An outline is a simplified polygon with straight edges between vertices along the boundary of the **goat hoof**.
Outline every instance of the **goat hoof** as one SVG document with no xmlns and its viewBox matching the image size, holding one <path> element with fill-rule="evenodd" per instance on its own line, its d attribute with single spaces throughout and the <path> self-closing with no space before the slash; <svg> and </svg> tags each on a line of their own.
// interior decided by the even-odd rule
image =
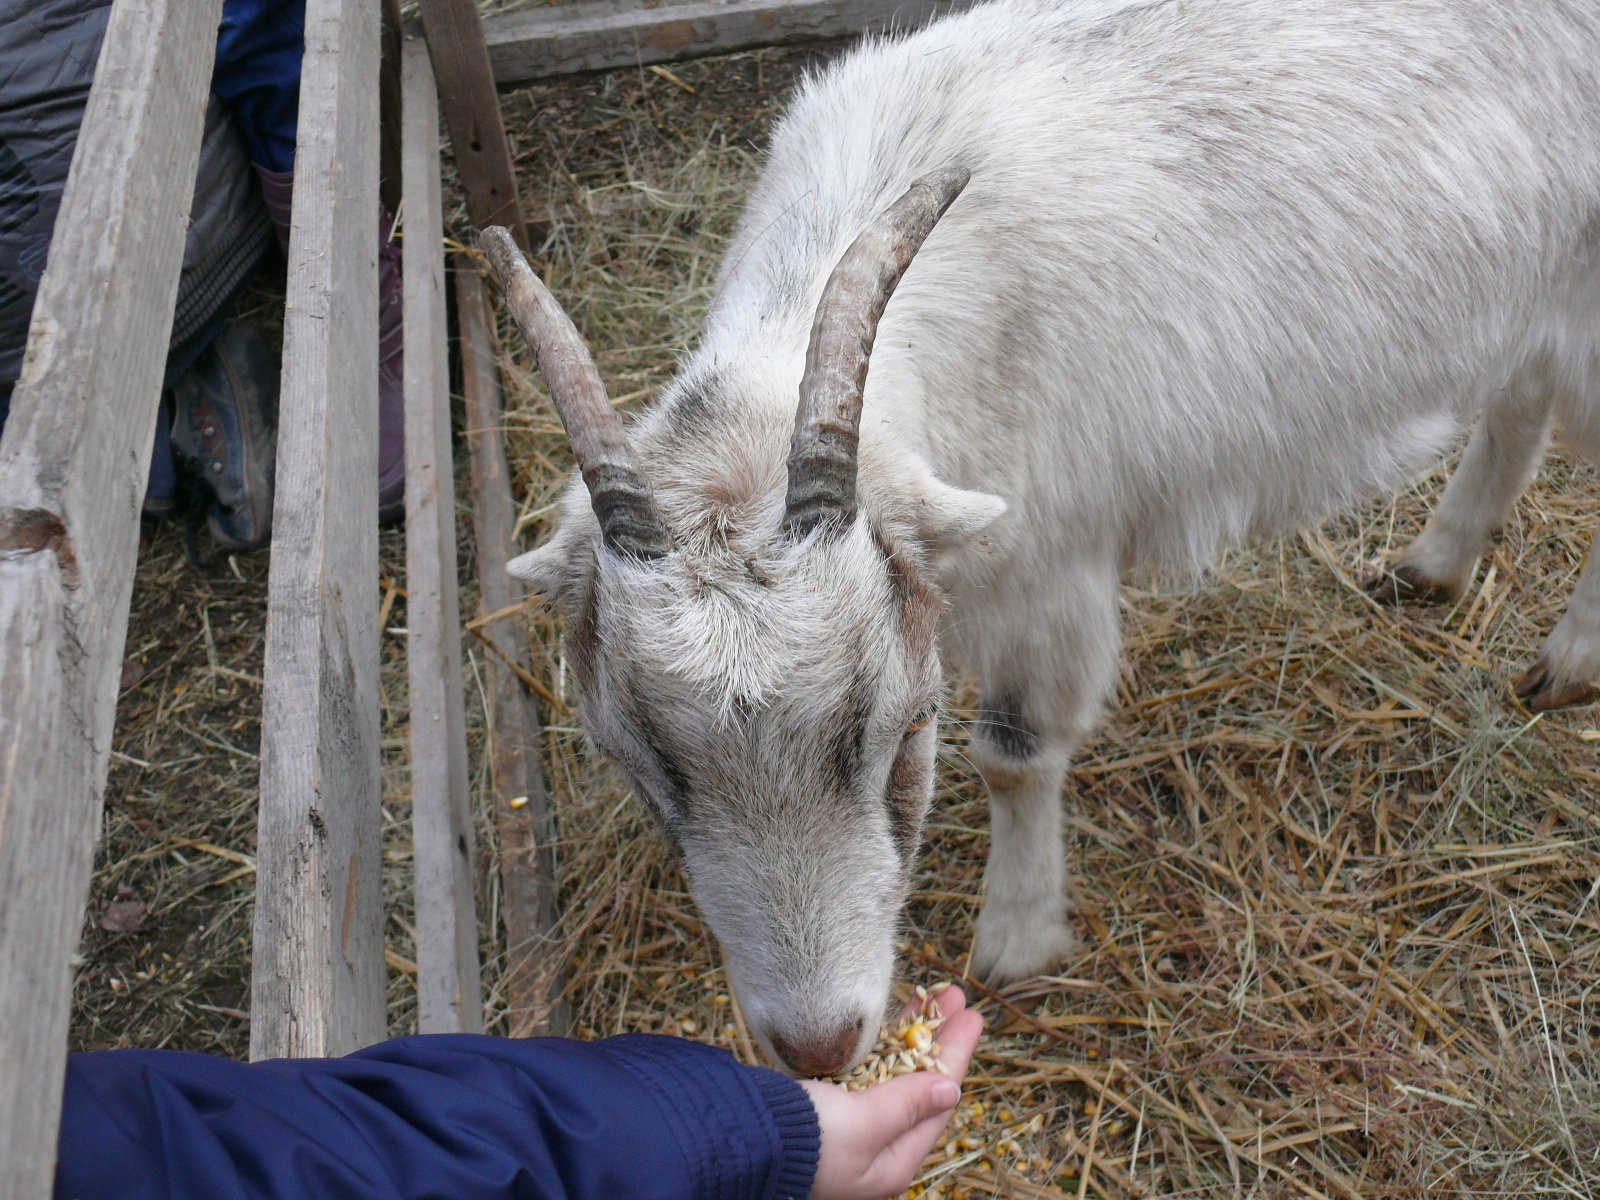
<svg viewBox="0 0 1600 1200">
<path fill-rule="evenodd" d="M 1458 598 L 1460 589 L 1449 583 L 1439 581 L 1404 563 L 1397 563 L 1391 567 L 1382 568 L 1362 581 L 1363 589 L 1378 602 L 1393 606 L 1404 604 L 1450 604 Z"/>
<path fill-rule="evenodd" d="M 1548 662 L 1543 657 L 1513 682 L 1513 688 L 1516 695 L 1531 712 L 1544 712 L 1593 703 L 1600 699 L 1600 684 L 1583 681 L 1559 683 L 1552 678 Z"/>
<path fill-rule="evenodd" d="M 1036 913 L 994 912 L 986 908 L 980 915 L 971 968 L 973 976 L 998 987 L 1049 972 L 1078 948 L 1078 938 L 1061 917 L 1046 918 Z"/>
</svg>

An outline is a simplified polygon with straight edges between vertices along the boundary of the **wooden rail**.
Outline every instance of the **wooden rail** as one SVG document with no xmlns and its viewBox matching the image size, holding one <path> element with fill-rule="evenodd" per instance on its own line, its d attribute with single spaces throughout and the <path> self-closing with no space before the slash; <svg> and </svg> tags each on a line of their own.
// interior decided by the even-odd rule
<svg viewBox="0 0 1600 1200">
<path fill-rule="evenodd" d="M 437 97 L 426 44 L 415 32 L 405 35 L 402 50 L 405 332 L 407 600 L 412 806 L 418 970 L 418 1020 L 420 1032 L 482 1032 L 483 1018 L 474 891 L 473 833 L 468 788 L 452 456 Z"/>
<path fill-rule="evenodd" d="M 0 1198 L 42 1200 L 51 1193 L 70 1007 L 71 958 L 80 936 L 95 839 L 99 829 L 143 498 L 199 147 L 221 0 L 115 0 L 35 306 L 24 364 L 0 447 Z"/>
<path fill-rule="evenodd" d="M 523 218 L 508 141 L 491 75 L 477 0 L 420 0 L 419 6 L 451 140 L 453 154 L 466 198 L 469 219 L 477 229 L 497 223 L 508 227 L 523 250 L 533 250 Z M 542 238 L 544 227 L 535 232 Z"/>
<path fill-rule="evenodd" d="M 379 1040 L 386 1034 L 380 878 L 377 580 L 377 257 L 379 13 L 368 0 L 307 0 L 288 279 L 265 667 L 251 1021 L 251 1057 L 342 1054 Z"/>
<path fill-rule="evenodd" d="M 490 652 L 486 660 L 489 752 L 502 886 L 501 908 L 507 941 L 508 970 L 505 984 L 511 1036 L 566 1033 L 568 1016 L 561 1001 L 563 971 L 554 954 L 555 822 L 540 762 L 540 722 L 533 698 L 521 680 L 530 671 L 526 641 L 513 612 L 524 594 L 505 572 L 514 541 L 514 505 L 501 432 L 502 400 L 493 327 L 484 285 L 476 263 L 464 262 L 455 269 L 462 379 L 473 494 L 473 516 L 480 595 L 475 630 Z"/>
<path fill-rule="evenodd" d="M 970 6 L 975 0 L 692 0 L 643 9 L 635 0 L 595 0 L 585 3 L 536 8 L 488 17 L 483 26 L 494 79 L 503 86 L 572 72 L 642 65 L 777 45 L 847 37 L 889 29 L 915 27 L 943 13 Z"/>
</svg>

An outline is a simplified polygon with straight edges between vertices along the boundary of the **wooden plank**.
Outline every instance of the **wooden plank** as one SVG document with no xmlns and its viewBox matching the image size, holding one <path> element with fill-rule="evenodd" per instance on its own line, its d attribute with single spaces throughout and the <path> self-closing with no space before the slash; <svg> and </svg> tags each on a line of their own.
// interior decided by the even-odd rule
<svg viewBox="0 0 1600 1200">
<path fill-rule="evenodd" d="M 72 726 L 72 718 L 99 707 L 83 690 L 96 665 L 61 653 L 69 590 L 55 552 L 17 552 L 10 543 L 0 555 L 0 914 L 0 1060 L 7 1064 L 0 1083 L 0 1191 L 5 1200 L 46 1200 L 51 1194 L 71 1003 L 71 958 L 81 931 L 94 842 L 100 822 L 106 763 Z M 94 658 L 120 659 L 123 633 L 100 628 Z M 100 739 L 109 747 L 111 724 L 108 713 Z"/>
<path fill-rule="evenodd" d="M 518 194 L 508 143 L 491 72 L 477 0 L 420 0 L 420 11 L 451 142 L 451 149 L 466 197 L 469 219 L 477 229 L 494 224 L 506 224 L 523 250 L 531 249 Z"/>
<path fill-rule="evenodd" d="M 534 700 L 517 675 L 530 667 L 525 637 L 514 619 L 502 617 L 477 628 L 491 650 L 485 661 L 494 810 L 500 851 L 501 909 L 508 946 L 507 996 L 511 1036 L 567 1033 L 569 1019 L 562 999 L 564 968 L 555 951 L 555 823 L 540 763 L 540 724 Z M 479 619 L 508 610 L 523 598 L 523 589 L 506 574 L 508 556 L 515 544 L 513 498 L 501 432 L 502 401 L 492 323 L 482 278 L 475 265 L 465 264 L 455 270 L 462 376 L 472 480 L 474 533 L 479 583 Z"/>
<path fill-rule="evenodd" d="M 144 492 L 198 153 L 220 0 L 115 0 L 32 317 L 26 355 L 0 451 L 0 1079 L 0 1198 L 42 1200 L 51 1194 L 71 998 L 71 957 L 78 944 L 103 798 Z"/>
<path fill-rule="evenodd" d="M 976 0 L 696 0 L 643 9 L 631 0 L 596 0 L 590 3 L 545 7 L 496 15 L 485 19 L 485 39 L 495 82 L 505 85 L 579 71 L 608 69 L 725 53 L 760 47 L 847 37 L 884 30 L 914 28 L 939 15 L 970 6 Z"/>
<path fill-rule="evenodd" d="M 473 833 L 469 798 L 457 571 L 437 98 L 426 45 L 417 33 L 404 37 L 402 63 L 405 266 L 404 278 L 408 657 L 409 661 L 411 778 L 418 970 L 418 1021 L 420 1032 L 482 1032 L 483 1024 L 474 893 Z"/>
<path fill-rule="evenodd" d="M 385 1036 L 380 860 L 377 584 L 377 257 L 379 8 L 367 0 L 308 0 L 288 269 L 273 541 L 265 662 L 251 1040 L 251 1057 L 336 1055 L 351 1051 Z"/>
</svg>

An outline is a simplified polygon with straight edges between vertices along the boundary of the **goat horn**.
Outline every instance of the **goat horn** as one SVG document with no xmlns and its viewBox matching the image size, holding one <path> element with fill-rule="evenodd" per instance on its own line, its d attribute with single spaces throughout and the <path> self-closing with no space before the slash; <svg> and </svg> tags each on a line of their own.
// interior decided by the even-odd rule
<svg viewBox="0 0 1600 1200">
<path fill-rule="evenodd" d="M 824 522 L 847 525 L 855 513 L 859 426 L 869 361 L 879 322 L 896 287 L 923 242 L 969 180 L 967 168 L 949 167 L 921 177 L 851 244 L 828 279 L 813 322 L 789 459 L 784 528 L 791 537 L 802 537 Z"/>
<path fill-rule="evenodd" d="M 605 544 L 617 553 L 644 560 L 661 558 L 671 550 L 671 539 L 657 509 L 650 488 L 627 441 L 623 423 L 609 401 L 602 378 L 570 318 L 530 266 L 504 226 L 483 229 L 479 242 L 492 272 L 504 292 L 507 307 L 536 355 L 587 487 Z"/>
</svg>

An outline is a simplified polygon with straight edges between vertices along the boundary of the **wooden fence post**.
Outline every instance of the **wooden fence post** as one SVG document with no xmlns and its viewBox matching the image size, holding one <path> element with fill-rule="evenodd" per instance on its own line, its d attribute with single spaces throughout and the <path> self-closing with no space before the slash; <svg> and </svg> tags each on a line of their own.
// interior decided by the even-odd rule
<svg viewBox="0 0 1600 1200">
<path fill-rule="evenodd" d="M 483 1021 L 474 894 L 473 832 L 468 787 L 452 457 L 437 93 L 425 43 L 417 32 L 405 35 L 401 53 L 403 132 L 407 569 L 407 613 L 410 704 L 412 818 L 418 965 L 418 1022 L 421 1032 L 482 1032 Z"/>
<path fill-rule="evenodd" d="M 491 71 L 477 0 L 420 0 L 420 11 L 451 141 L 452 152 L 465 193 L 470 221 L 477 229 L 496 223 L 507 226 L 523 250 L 532 250 L 521 208 L 504 125 Z"/>
<path fill-rule="evenodd" d="M 35 306 L 24 363 L 0 449 L 0 1165 L 0 1198 L 42 1200 L 51 1195 L 71 999 L 71 956 L 79 943 L 94 844 L 99 828 L 144 492 L 199 148 L 220 0 L 116 0 L 111 13 Z"/>
<path fill-rule="evenodd" d="M 501 909 L 507 940 L 506 988 L 512 1037 L 567 1033 L 567 1013 L 562 999 L 564 966 L 555 956 L 555 823 L 540 763 L 540 721 L 532 698 L 521 680 L 530 668 L 525 636 L 509 614 L 523 593 L 505 572 L 508 557 L 515 544 L 513 498 L 501 432 L 502 404 L 491 317 L 483 280 L 475 264 L 462 263 L 455 270 L 467 438 L 470 456 L 480 601 L 474 631 L 490 651 L 485 667 L 489 705 L 488 734 L 502 885 Z"/>
<path fill-rule="evenodd" d="M 371 0 L 308 0 L 288 271 L 276 490 L 266 647 L 251 1034 L 251 1057 L 340 1055 L 386 1035 L 380 871 L 377 582 L 377 334 L 379 9 Z"/>
</svg>

